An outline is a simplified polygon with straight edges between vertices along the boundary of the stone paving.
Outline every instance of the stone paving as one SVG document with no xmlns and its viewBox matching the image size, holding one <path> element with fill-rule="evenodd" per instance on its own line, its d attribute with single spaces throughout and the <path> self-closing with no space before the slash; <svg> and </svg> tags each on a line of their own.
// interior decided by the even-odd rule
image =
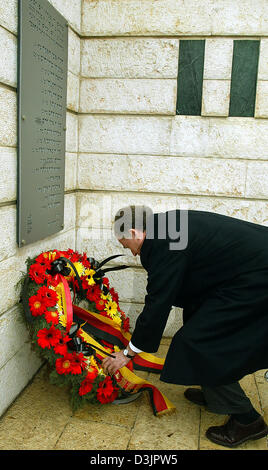
<svg viewBox="0 0 268 470">
<path fill-rule="evenodd" d="M 224 416 L 215 415 L 202 408 L 191 403 L 185 399 L 183 393 L 186 387 L 167 384 L 160 381 L 157 374 L 137 372 L 137 375 L 142 376 L 157 386 L 173 403 L 176 407 L 176 413 L 158 418 L 153 415 L 149 401 L 148 392 L 144 392 L 136 401 L 126 404 L 89 405 L 73 413 L 70 407 L 67 390 L 50 384 L 48 380 L 46 366 L 43 366 L 33 379 L 0 419 L 0 450 L 148 450 L 231 450 L 212 443 L 205 437 L 205 431 L 209 426 L 222 424 L 226 420 Z M 268 422 L 268 385 L 263 376 L 265 371 L 260 371 L 254 374 L 244 377 L 240 383 L 256 408 L 264 417 Z M 268 450 L 267 437 L 256 441 L 250 441 L 236 448 L 240 450 Z M 164 338 L 157 354 L 160 357 L 165 357 L 170 339 Z"/>
</svg>

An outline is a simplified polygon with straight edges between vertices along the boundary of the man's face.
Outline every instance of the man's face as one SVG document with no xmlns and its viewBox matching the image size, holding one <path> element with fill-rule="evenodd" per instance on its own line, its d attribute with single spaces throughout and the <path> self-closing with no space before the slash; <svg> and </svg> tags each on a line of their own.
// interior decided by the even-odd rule
<svg viewBox="0 0 268 470">
<path fill-rule="evenodd" d="M 123 238 L 118 240 L 121 245 L 126 249 L 128 249 L 132 252 L 133 256 L 140 255 L 141 246 L 142 246 L 145 236 L 145 232 L 141 232 L 138 230 L 133 229 L 129 230 L 131 238 Z"/>
</svg>

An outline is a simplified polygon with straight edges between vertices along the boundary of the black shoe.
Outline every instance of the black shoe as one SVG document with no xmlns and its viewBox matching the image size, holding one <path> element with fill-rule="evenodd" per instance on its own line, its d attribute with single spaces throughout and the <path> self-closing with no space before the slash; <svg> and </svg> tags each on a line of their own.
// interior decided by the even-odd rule
<svg viewBox="0 0 268 470">
<path fill-rule="evenodd" d="M 231 416 L 225 424 L 221 426 L 214 426 L 209 428 L 206 432 L 206 437 L 213 442 L 220 445 L 227 447 L 234 447 L 239 445 L 249 440 L 255 440 L 259 439 L 268 435 L 268 427 L 261 416 L 256 420 L 252 423 L 247 425 L 241 424 L 237 421 Z"/>
<path fill-rule="evenodd" d="M 195 388 L 189 388 L 185 390 L 184 395 L 188 400 L 200 406 L 206 406 L 207 404 L 206 400 L 205 400 L 203 392 L 199 389 Z"/>
</svg>

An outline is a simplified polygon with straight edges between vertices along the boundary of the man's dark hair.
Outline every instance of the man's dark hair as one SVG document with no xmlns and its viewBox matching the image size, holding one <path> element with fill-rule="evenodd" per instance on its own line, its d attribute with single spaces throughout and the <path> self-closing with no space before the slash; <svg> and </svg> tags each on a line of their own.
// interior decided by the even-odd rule
<svg viewBox="0 0 268 470">
<path fill-rule="evenodd" d="M 146 227 L 149 217 L 154 214 L 150 207 L 142 205 L 131 205 L 119 209 L 115 215 L 114 220 L 114 231 L 115 235 L 118 239 L 127 238 L 131 238 L 129 231 L 131 229 L 135 229 L 139 230 L 143 232 L 146 231 Z"/>
</svg>

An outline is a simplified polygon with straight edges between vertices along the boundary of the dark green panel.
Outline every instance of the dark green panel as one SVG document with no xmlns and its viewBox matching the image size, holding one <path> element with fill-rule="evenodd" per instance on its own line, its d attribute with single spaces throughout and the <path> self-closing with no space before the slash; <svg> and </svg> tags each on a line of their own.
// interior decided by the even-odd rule
<svg viewBox="0 0 268 470">
<path fill-rule="evenodd" d="M 176 114 L 183 115 L 201 115 L 202 97 L 203 76 L 204 62 L 205 40 L 180 40 L 179 57 L 178 80 Z"/>
<path fill-rule="evenodd" d="M 258 69 L 259 51 L 260 41 L 252 40 L 235 40 L 234 45 L 232 70 L 230 104 L 229 115 L 231 116 L 254 117 L 256 92 L 257 74 Z"/>
</svg>

